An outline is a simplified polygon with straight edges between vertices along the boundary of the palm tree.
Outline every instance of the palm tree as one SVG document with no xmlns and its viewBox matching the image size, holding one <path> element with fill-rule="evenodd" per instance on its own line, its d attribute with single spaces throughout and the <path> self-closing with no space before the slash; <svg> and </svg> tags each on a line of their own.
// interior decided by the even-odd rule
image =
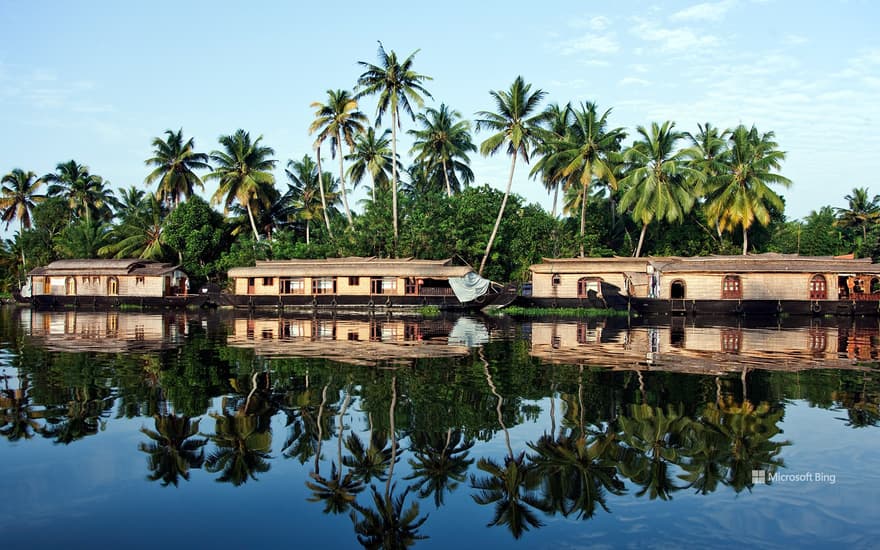
<svg viewBox="0 0 880 550">
<path fill-rule="evenodd" d="M 731 231 L 740 226 L 743 233 L 743 255 L 748 253 L 748 229 L 756 222 L 766 226 L 770 221 L 770 207 L 784 209 L 783 199 L 768 186 L 776 183 L 786 188 L 791 185 L 791 180 L 773 171 L 779 169 L 786 153 L 779 150 L 772 131 L 760 134 L 754 126 L 749 129 L 740 124 L 732 133 L 729 148 L 723 155 L 724 170 L 717 178 L 717 186 L 710 191 L 707 202 L 707 214 L 711 222 L 717 225 L 720 231 Z"/>
<path fill-rule="evenodd" d="M 433 495 L 435 505 L 438 509 L 443 504 L 445 492 L 452 492 L 467 478 L 466 471 L 475 460 L 468 458 L 468 452 L 474 444 L 473 440 L 465 437 L 461 431 L 448 428 L 446 433 L 438 432 L 429 433 L 419 432 L 411 438 L 415 458 L 408 461 L 412 469 L 412 473 L 406 479 L 418 480 L 410 487 L 418 492 L 418 497 L 423 498 Z"/>
<path fill-rule="evenodd" d="M 688 151 L 676 149 L 676 143 L 684 137 L 683 133 L 673 130 L 674 122 L 666 121 L 661 125 L 652 122 L 650 132 L 640 125 L 636 130 L 641 137 L 625 152 L 625 159 L 631 166 L 630 172 L 620 183 L 624 190 L 618 209 L 621 213 L 631 208 L 633 218 L 643 224 L 637 247 L 633 255 L 639 258 L 648 224 L 655 219 L 664 220 L 671 223 L 682 220 L 691 209 L 698 193 L 698 186 L 705 178 L 704 174 L 688 162 Z"/>
<path fill-rule="evenodd" d="M 142 442 L 138 445 L 139 450 L 149 455 L 148 466 L 152 473 L 147 478 L 152 481 L 161 480 L 163 487 L 172 484 L 177 487 L 180 477 L 188 481 L 190 468 L 200 468 L 204 461 L 204 448 L 208 439 L 190 439 L 198 433 L 199 419 L 192 422 L 188 416 L 162 415 L 154 415 L 155 431 L 143 427 L 140 431 L 152 441 L 146 443 Z"/>
<path fill-rule="evenodd" d="M 867 234 L 868 228 L 875 227 L 880 220 L 880 195 L 876 195 L 871 199 L 868 188 L 862 188 L 853 188 L 852 193 L 844 197 L 847 202 L 847 208 L 837 208 L 838 219 L 836 225 L 846 228 L 857 230 L 861 228 L 863 243 L 867 243 Z"/>
<path fill-rule="evenodd" d="M 114 243 L 100 248 L 98 253 L 103 256 L 110 256 L 118 258 L 140 258 L 156 260 L 161 260 L 169 256 L 170 250 L 165 244 L 163 236 L 163 223 L 167 212 L 158 198 L 152 194 L 147 198 L 142 198 L 141 203 L 133 206 L 135 210 L 127 215 L 123 221 L 110 230 L 110 237 L 116 239 Z"/>
<path fill-rule="evenodd" d="M 216 420 L 215 434 L 208 436 L 217 448 L 207 458 L 205 462 L 206 470 L 213 473 L 220 472 L 218 482 L 229 482 L 238 487 L 250 479 L 256 480 L 256 473 L 266 473 L 271 467 L 269 462 L 271 447 L 271 429 L 268 417 L 264 415 L 246 414 L 230 414 L 225 412 L 222 416 L 213 412 L 210 416 Z"/>
<path fill-rule="evenodd" d="M 365 448 L 359 436 L 353 433 L 346 438 L 345 445 L 350 454 L 343 458 L 343 464 L 352 469 L 363 482 L 368 483 L 374 478 L 380 481 L 387 481 L 386 473 L 389 469 L 392 458 L 387 436 L 383 432 L 371 430 L 369 437 L 369 446 Z"/>
<path fill-rule="evenodd" d="M 274 185 L 275 179 L 270 170 L 274 168 L 276 161 L 267 157 L 274 154 L 274 150 L 270 147 L 260 145 L 262 135 L 252 142 L 249 133 L 239 128 L 234 134 L 221 136 L 218 140 L 225 150 L 213 150 L 209 157 L 215 165 L 215 170 L 206 175 L 204 179 L 216 179 L 219 183 L 218 188 L 212 198 L 214 204 L 223 203 L 227 212 L 231 204 L 236 201 L 246 208 L 256 241 L 261 239 L 255 223 L 253 209 L 255 201 L 263 201 L 267 193 L 266 188 Z"/>
<path fill-rule="evenodd" d="M 103 247 L 109 244 L 110 236 L 109 224 L 89 219 L 81 219 L 65 227 L 62 232 L 54 237 L 53 242 L 55 250 L 64 258 L 96 258 Z"/>
<path fill-rule="evenodd" d="M 377 186 L 387 186 L 392 168 L 392 160 L 389 135 L 391 131 L 387 129 L 378 137 L 373 127 L 369 127 L 362 133 L 358 134 L 355 138 L 355 144 L 351 154 L 346 155 L 345 159 L 351 162 L 347 174 L 354 187 L 361 182 L 365 174 L 369 173 L 372 182 L 371 193 L 371 199 L 375 203 Z M 398 174 L 400 171 L 400 162 L 396 160 Z"/>
<path fill-rule="evenodd" d="M 691 142 L 691 146 L 687 149 L 687 156 L 690 160 L 693 167 L 701 171 L 705 176 L 707 185 L 711 186 L 717 176 L 724 171 L 723 157 L 727 147 L 727 141 L 730 135 L 730 130 L 720 130 L 708 123 L 698 125 L 699 132 L 695 135 L 685 131 L 683 135 Z"/>
<path fill-rule="evenodd" d="M 46 197 L 36 193 L 44 181 L 33 172 L 16 168 L 1 178 L 0 183 L 4 184 L 0 190 L 0 220 L 5 221 L 7 230 L 12 220 L 17 218 L 19 222 L 19 237 L 23 234 L 24 229 L 32 227 L 31 215 L 32 209 Z M 23 271 L 27 271 L 24 247 L 21 251 L 22 267 Z"/>
<path fill-rule="evenodd" d="M 531 93 L 531 84 L 526 84 L 522 76 L 517 76 L 509 90 L 490 91 L 490 95 L 495 100 L 497 112 L 479 111 L 477 115 L 476 130 L 487 129 L 496 133 L 481 143 L 480 151 L 483 156 L 494 155 L 507 143 L 507 154 L 511 156 L 511 166 L 507 186 L 497 218 L 488 242 L 478 273 L 482 274 L 500 225 L 512 185 L 517 158 L 521 156 L 525 162 L 529 162 L 530 149 L 538 143 L 541 131 L 538 127 L 543 115 L 535 114 L 540 102 L 546 94 L 540 88 Z"/>
<path fill-rule="evenodd" d="M 313 102 L 311 107 L 316 109 L 315 118 L 309 129 L 310 134 L 317 132 L 316 147 L 328 139 L 330 140 L 331 154 L 339 157 L 339 178 L 345 212 L 350 226 L 353 222 L 347 199 L 347 192 L 345 184 L 345 173 L 343 167 L 343 160 L 344 156 L 342 150 L 343 142 L 348 145 L 350 152 L 354 149 L 354 136 L 363 132 L 367 117 L 359 110 L 357 101 L 345 90 L 327 90 L 328 97 L 327 103 Z"/>
<path fill-rule="evenodd" d="M 540 173 L 545 188 L 553 193 L 553 199 L 551 216 L 556 218 L 559 188 L 565 186 L 568 178 L 562 175 L 561 167 L 552 165 L 550 160 L 556 151 L 554 144 L 567 141 L 571 130 L 572 118 L 572 110 L 570 102 L 561 107 L 557 102 L 546 107 L 543 113 L 542 125 L 545 129 L 546 134 L 538 145 L 542 157 L 535 165 L 529 175 L 533 177 Z"/>
<path fill-rule="evenodd" d="M 415 120 L 415 116 L 411 102 L 420 108 L 425 104 L 422 94 L 430 98 L 431 94 L 425 89 L 422 83 L 433 78 L 417 73 L 413 69 L 413 60 L 419 49 L 413 52 L 401 62 L 394 51 L 386 52 L 381 42 L 379 42 L 379 66 L 361 60 L 359 64 L 366 69 L 358 78 L 356 99 L 369 95 L 378 95 L 376 127 L 380 127 L 382 116 L 390 110 L 392 135 L 392 159 L 397 159 L 397 131 L 400 126 L 400 107 Z M 397 165 L 393 162 L 391 183 L 392 195 L 392 210 L 394 245 L 395 255 L 399 236 L 397 204 Z"/>
<path fill-rule="evenodd" d="M 465 185 L 474 181 L 474 175 L 469 166 L 468 152 L 477 150 L 471 139 L 469 122 L 461 119 L 461 115 L 458 111 L 452 110 L 445 104 L 441 104 L 439 109 L 428 108 L 426 112 L 417 114 L 416 120 L 423 127 L 408 132 L 415 140 L 411 151 L 416 153 L 415 161 L 424 163 L 435 171 L 439 169 L 442 173 L 446 188 L 447 196 L 452 196 L 451 178 L 456 188 L 460 188 L 459 178 Z"/>
<path fill-rule="evenodd" d="M 554 179 L 566 178 L 570 186 L 577 182 L 581 186 L 580 245 L 580 256 L 584 257 L 584 246 L 587 194 L 594 178 L 607 180 L 614 190 L 617 185 L 612 163 L 608 161 L 609 154 L 619 150 L 621 141 L 626 135 L 622 128 L 607 129 L 607 123 L 611 110 L 607 110 L 599 117 L 596 103 L 587 102 L 581 104 L 580 109 L 572 111 L 573 123 L 567 137 L 550 145 L 555 151 L 547 161 L 548 165 L 558 170 L 558 175 Z"/>
<path fill-rule="evenodd" d="M 203 184 L 200 178 L 195 174 L 194 170 L 210 170 L 208 155 L 194 152 L 194 138 L 184 141 L 181 128 L 176 133 L 169 129 L 165 131 L 167 137 L 163 140 L 160 136 L 153 139 L 154 156 L 145 161 L 145 165 L 156 168 L 145 178 L 145 184 L 150 185 L 158 180 L 159 184 L 156 193 L 157 198 L 162 202 L 176 207 L 179 203 L 182 195 L 185 199 L 193 194 L 196 186 L 203 189 Z"/>
<path fill-rule="evenodd" d="M 315 162 L 306 154 L 301 161 L 288 160 L 285 173 L 290 182 L 288 191 L 282 199 L 289 201 L 299 219 L 306 223 L 306 243 L 310 244 L 310 226 L 312 221 L 328 214 L 326 209 L 329 201 L 329 209 L 336 210 L 334 205 L 338 200 L 338 195 L 335 191 L 335 184 L 329 174 L 325 173 L 324 184 L 323 198 L 319 186 L 318 172 Z M 331 189 L 326 189 L 328 183 L 332 185 Z"/>
<path fill-rule="evenodd" d="M 107 183 L 100 176 L 91 174 L 88 167 L 71 160 L 56 165 L 56 172 L 45 175 L 42 179 L 49 184 L 47 195 L 52 196 L 61 196 L 67 199 L 72 214 L 90 221 L 94 210 L 101 217 L 106 217 L 110 206 L 114 206 L 114 199 L 111 191 L 106 187 Z"/>
<path fill-rule="evenodd" d="M 427 521 L 427 516 L 419 517 L 419 507 L 418 502 L 414 502 L 408 509 L 404 510 L 405 502 L 409 488 L 397 497 L 393 496 L 393 488 L 383 496 L 373 485 L 371 492 L 373 508 L 368 508 L 353 501 L 352 506 L 355 510 L 350 515 L 359 543 L 368 549 L 404 549 L 413 545 L 416 541 L 426 539 L 427 536 L 418 534 L 418 529 Z M 359 522 L 355 511 L 363 517 Z"/>
</svg>

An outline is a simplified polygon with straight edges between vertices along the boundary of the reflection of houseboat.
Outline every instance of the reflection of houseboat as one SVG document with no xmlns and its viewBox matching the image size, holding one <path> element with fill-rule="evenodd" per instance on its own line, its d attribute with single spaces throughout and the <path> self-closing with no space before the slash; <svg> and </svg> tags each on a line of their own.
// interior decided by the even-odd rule
<svg viewBox="0 0 880 550">
<path fill-rule="evenodd" d="M 716 374 L 751 369 L 799 370 L 813 368 L 859 368 L 859 362 L 874 362 L 880 358 L 880 333 L 877 326 L 829 325 L 816 321 L 811 325 L 789 328 L 772 327 L 748 328 L 735 324 L 724 326 L 695 326 L 674 318 L 672 325 L 629 328 L 608 328 L 601 322 L 537 322 L 531 324 L 531 355 L 551 363 L 602 366 L 617 368 L 691 372 L 701 374 Z"/>
<path fill-rule="evenodd" d="M 175 265 L 146 260 L 130 259 L 114 259 L 104 260 L 90 259 L 86 260 L 59 260 L 33 270 L 28 274 L 31 302 L 38 307 L 53 307 L 69 305 L 88 307 L 111 307 L 125 304 L 160 307 L 182 307 L 194 302 L 204 301 L 203 297 L 188 294 L 187 275 Z"/>
<path fill-rule="evenodd" d="M 405 361 L 423 358 L 458 357 L 468 354 L 468 347 L 454 344 L 447 338 L 454 325 L 448 321 L 441 320 L 424 321 L 380 318 L 366 319 L 351 319 L 310 317 L 306 318 L 282 318 L 237 318 L 232 321 L 232 330 L 226 341 L 229 346 L 253 348 L 257 354 L 264 356 L 293 357 L 313 357 L 354 364 L 374 364 L 381 361 Z"/>
<path fill-rule="evenodd" d="M 598 258 L 547 260 L 531 267 L 533 283 L 532 297 L 526 299 L 538 305 L 630 307 L 637 312 L 655 314 L 806 314 L 877 315 L 880 310 L 880 266 L 869 259 L 854 259 L 847 257 L 809 257 L 768 253 L 758 255 L 732 256 L 633 258 Z"/>
<path fill-rule="evenodd" d="M 59 312 L 22 310 L 20 322 L 30 335 L 30 339 L 51 350 L 75 352 L 91 351 L 112 353 L 156 350 L 174 347 L 182 342 L 187 330 L 187 319 L 185 314 L 152 314 L 111 311 L 99 312 L 75 310 Z"/>
<path fill-rule="evenodd" d="M 248 307 L 271 306 L 275 307 L 362 308 L 385 308 L 435 306 L 445 309 L 465 309 L 485 306 L 493 295 L 493 284 L 475 274 L 470 267 L 452 265 L 451 260 L 387 259 L 371 257 L 351 257 L 316 260 L 258 261 L 254 267 L 242 267 L 230 269 L 228 275 L 233 285 L 233 305 Z"/>
</svg>

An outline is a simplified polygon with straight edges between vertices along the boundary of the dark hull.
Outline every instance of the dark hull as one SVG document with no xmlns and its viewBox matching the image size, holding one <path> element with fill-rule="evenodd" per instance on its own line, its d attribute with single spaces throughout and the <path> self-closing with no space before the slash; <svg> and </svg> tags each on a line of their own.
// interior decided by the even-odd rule
<svg viewBox="0 0 880 550">
<path fill-rule="evenodd" d="M 151 297 L 116 296 L 64 296 L 42 295 L 33 296 L 29 301 L 34 308 L 44 310 L 66 308 L 106 310 L 127 306 L 133 306 L 154 309 L 178 309 L 190 307 L 204 307 L 216 305 L 207 295 L 196 295 L 185 296 Z"/>
<path fill-rule="evenodd" d="M 608 309 L 627 310 L 627 298 L 620 296 L 614 296 L 603 298 L 548 298 L 526 297 L 519 297 L 515 303 L 523 307 L 542 308 L 574 308 L 597 309 Z"/>
<path fill-rule="evenodd" d="M 880 312 L 880 301 L 870 301 L 822 300 L 815 301 L 797 300 L 683 300 L 632 298 L 630 302 L 632 311 L 645 315 L 676 315 L 757 316 L 794 315 L 823 316 L 827 315 L 850 316 L 878 316 Z"/>
<path fill-rule="evenodd" d="M 453 296 L 356 296 L 334 295 L 282 295 L 221 295 L 220 305 L 229 305 L 239 308 L 272 308 L 308 310 L 316 309 L 323 310 L 413 310 L 423 307 L 436 307 L 442 310 L 455 311 L 465 311 L 479 309 L 491 303 L 493 296 L 486 296 L 483 301 L 478 301 L 463 303 Z"/>
</svg>

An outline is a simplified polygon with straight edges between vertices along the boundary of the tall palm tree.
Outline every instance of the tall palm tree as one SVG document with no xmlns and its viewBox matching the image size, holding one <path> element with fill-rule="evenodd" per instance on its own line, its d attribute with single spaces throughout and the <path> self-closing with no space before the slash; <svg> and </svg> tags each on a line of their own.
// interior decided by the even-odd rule
<svg viewBox="0 0 880 550">
<path fill-rule="evenodd" d="M 371 193 L 371 199 L 375 203 L 377 186 L 387 186 L 390 179 L 390 173 L 392 169 L 392 158 L 390 134 L 391 130 L 386 129 L 377 137 L 374 127 L 369 127 L 362 133 L 358 134 L 355 138 L 355 143 L 352 153 L 344 157 L 351 163 L 346 173 L 354 187 L 362 181 L 365 174 L 369 173 L 372 182 Z M 398 174 L 400 171 L 400 162 L 396 160 Z"/>
<path fill-rule="evenodd" d="M 487 245 L 479 270 L 479 275 L 483 272 L 500 225 L 510 192 L 517 160 L 520 156 L 528 164 L 530 151 L 538 143 L 541 132 L 539 125 L 543 115 L 537 112 L 539 104 L 546 94 L 540 88 L 531 93 L 531 84 L 526 84 L 522 76 L 517 76 L 510 88 L 506 90 L 490 91 L 490 95 L 496 103 L 496 112 L 481 111 L 477 113 L 476 130 L 487 129 L 495 133 L 484 141 L 479 148 L 483 156 L 494 155 L 506 144 L 508 154 L 511 158 L 510 172 L 506 189 L 498 215 Z"/>
<path fill-rule="evenodd" d="M 161 260 L 169 256 L 170 250 L 164 242 L 163 233 L 163 224 L 167 211 L 164 206 L 156 196 L 152 194 L 148 197 L 142 199 L 141 204 L 135 206 L 136 210 L 120 223 L 110 228 L 110 237 L 115 239 L 115 243 L 101 247 L 98 252 L 101 256 L 110 256 L 118 258 L 140 258 L 156 260 Z"/>
<path fill-rule="evenodd" d="M 786 153 L 779 150 L 772 131 L 761 134 L 753 125 L 750 130 L 741 124 L 731 133 L 729 149 L 722 155 L 725 169 L 717 178 L 717 184 L 707 197 L 707 214 L 710 221 L 717 225 L 720 231 L 731 231 L 740 226 L 743 233 L 743 255 L 748 253 L 748 230 L 756 221 L 763 226 L 770 222 L 770 207 L 784 209 L 783 199 L 768 186 L 778 184 L 788 188 L 791 184 L 791 180 L 775 172 L 780 169 Z"/>
<path fill-rule="evenodd" d="M 441 104 L 439 109 L 428 108 L 425 113 L 419 113 L 415 119 L 422 127 L 408 132 L 415 138 L 411 152 L 416 153 L 415 161 L 424 163 L 435 171 L 440 170 L 444 179 L 447 195 L 451 197 L 453 191 L 450 176 L 458 189 L 460 185 L 459 180 L 466 184 L 473 182 L 475 176 L 469 166 L 468 151 L 476 151 L 476 147 L 471 140 L 470 123 L 462 118 L 460 112 L 450 109 L 446 104 Z"/>
<path fill-rule="evenodd" d="M 567 179 L 562 175 L 562 171 L 559 166 L 554 166 L 550 161 L 556 151 L 554 145 L 561 142 L 567 141 L 571 129 L 572 119 L 572 108 L 570 102 L 563 106 L 553 103 L 545 108 L 541 123 L 547 133 L 538 144 L 539 151 L 542 156 L 531 171 L 529 175 L 533 177 L 540 173 L 544 187 L 549 191 L 553 191 L 553 199 L 551 217 L 556 217 L 559 189 L 565 185 Z"/>
<path fill-rule="evenodd" d="M 215 170 L 206 175 L 204 179 L 216 179 L 219 183 L 218 188 L 212 198 L 214 204 L 223 203 L 227 212 L 231 204 L 236 201 L 246 208 L 256 241 L 261 239 L 255 223 L 253 209 L 255 201 L 262 201 L 266 196 L 268 187 L 274 186 L 275 180 L 274 175 L 268 171 L 274 168 L 276 160 L 268 158 L 276 152 L 270 147 L 260 145 L 262 135 L 252 142 L 249 133 L 239 128 L 234 134 L 221 136 L 218 140 L 224 149 L 211 151 L 210 158 L 215 165 Z"/>
<path fill-rule="evenodd" d="M 82 165 L 71 160 L 56 165 L 56 172 L 45 175 L 42 179 L 49 184 L 47 195 L 52 196 L 61 196 L 67 199 L 72 214 L 90 221 L 94 211 L 105 210 L 100 213 L 106 215 L 107 211 L 106 207 L 113 204 L 112 191 L 107 188 L 107 183 L 99 176 L 90 173 L 88 166 Z"/>
<path fill-rule="evenodd" d="M 194 152 L 194 137 L 184 141 L 181 128 L 176 133 L 168 129 L 164 140 L 159 137 L 153 139 L 152 144 L 154 149 L 153 156 L 145 161 L 145 165 L 156 168 L 145 178 L 145 185 L 151 185 L 158 179 L 159 183 L 156 193 L 157 198 L 162 202 L 175 207 L 179 204 L 181 195 L 186 199 L 193 194 L 195 187 L 203 188 L 203 184 L 200 178 L 195 174 L 195 170 L 210 170 L 208 154 Z"/>
<path fill-rule="evenodd" d="M 861 188 L 853 188 L 852 193 L 844 197 L 847 202 L 847 208 L 837 208 L 838 219 L 836 223 L 838 226 L 855 230 L 861 229 L 863 239 L 861 243 L 867 243 L 867 234 L 868 228 L 875 227 L 880 219 L 880 195 L 876 195 L 871 199 L 868 188 L 863 187 Z"/>
<path fill-rule="evenodd" d="M 413 61 L 418 49 L 400 62 L 395 51 L 386 52 L 381 42 L 379 42 L 379 64 L 375 65 L 361 60 L 359 64 L 365 69 L 358 79 L 356 90 L 358 99 L 368 95 L 378 95 L 376 126 L 380 126 L 382 117 L 386 112 L 390 112 L 392 133 L 392 159 L 397 159 L 397 131 L 400 126 L 400 108 L 415 120 L 415 116 L 411 102 L 420 108 L 425 104 L 423 96 L 432 97 L 422 83 L 433 78 L 417 73 L 413 69 Z M 393 162 L 391 183 L 392 195 L 392 215 L 395 255 L 399 236 L 397 204 L 397 165 Z"/>
<path fill-rule="evenodd" d="M 711 185 L 713 181 L 724 169 L 723 157 L 728 145 L 727 141 L 731 132 L 728 128 L 722 131 L 708 123 L 698 125 L 698 131 L 695 135 L 687 131 L 683 134 L 692 145 L 686 151 L 692 165 L 703 173 L 706 178 L 707 185 Z"/>
<path fill-rule="evenodd" d="M 320 186 L 316 163 L 306 154 L 301 161 L 288 160 L 285 173 L 290 182 L 288 191 L 285 196 L 290 203 L 296 213 L 296 217 L 306 223 L 306 243 L 310 244 L 310 227 L 312 221 L 322 216 L 327 216 L 327 207 L 333 212 L 339 196 L 335 191 L 335 183 L 329 174 L 325 172 L 324 185 Z M 319 187 L 324 188 L 323 201 Z M 329 183 L 332 187 L 327 189 Z"/>
<path fill-rule="evenodd" d="M 343 164 L 344 155 L 342 151 L 343 142 L 348 145 L 350 152 L 354 149 L 354 136 L 364 131 L 364 124 L 368 121 L 366 116 L 359 110 L 357 101 L 347 90 L 327 90 L 327 103 L 313 102 L 311 107 L 316 109 L 315 118 L 309 129 L 310 134 L 317 132 L 316 146 L 328 139 L 330 140 L 331 154 L 339 157 L 339 178 L 345 212 L 350 226 L 353 222 L 347 199 L 347 194 Z"/>
<path fill-rule="evenodd" d="M 7 230 L 13 219 L 19 219 L 19 237 L 23 234 L 24 229 L 32 227 L 31 213 L 36 204 L 44 199 L 44 195 L 37 194 L 37 191 L 44 181 L 33 172 L 16 168 L 1 178 L 0 183 L 4 184 L 0 190 L 0 220 L 5 221 Z M 27 272 L 25 252 L 22 246 L 21 255 L 23 271 Z"/>
<path fill-rule="evenodd" d="M 603 179 L 608 182 L 612 189 L 616 189 L 617 185 L 612 163 L 607 160 L 610 153 L 620 150 L 620 143 L 626 134 L 622 128 L 608 129 L 608 118 L 612 109 L 606 110 L 600 117 L 597 105 L 592 102 L 581 103 L 580 108 L 572 111 L 573 123 L 569 132 L 563 139 L 550 145 L 555 151 L 546 163 L 558 170 L 558 178 L 566 178 L 569 185 L 577 184 L 581 187 L 580 244 L 580 256 L 584 257 L 584 246 L 587 194 L 594 179 Z"/>
<path fill-rule="evenodd" d="M 655 219 L 665 220 L 671 223 L 682 220 L 691 209 L 698 193 L 699 185 L 706 179 L 703 173 L 688 162 L 688 151 L 676 148 L 677 142 L 684 138 L 684 134 L 674 130 L 674 122 L 666 121 L 661 125 L 653 121 L 650 131 L 640 125 L 636 130 L 641 137 L 625 152 L 625 159 L 631 166 L 630 172 L 620 183 L 624 190 L 619 206 L 620 213 L 630 209 L 633 218 L 643 224 L 637 247 L 633 255 L 639 258 L 648 224 Z"/>
</svg>

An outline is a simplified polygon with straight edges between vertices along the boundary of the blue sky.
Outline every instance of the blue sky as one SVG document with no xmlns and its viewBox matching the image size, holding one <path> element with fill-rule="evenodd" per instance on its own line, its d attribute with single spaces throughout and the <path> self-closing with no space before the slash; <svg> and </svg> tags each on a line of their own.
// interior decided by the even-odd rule
<svg viewBox="0 0 880 550">
<path fill-rule="evenodd" d="M 689 132 L 705 121 L 724 127 L 742 123 L 775 132 L 788 157 L 782 172 L 795 183 L 785 193 L 789 218 L 801 217 L 823 205 L 844 206 L 843 197 L 856 185 L 880 194 L 875 165 L 880 152 L 880 33 L 876 32 L 880 9 L 874 1 L 741 0 L 652 2 L 546 1 L 526 6 L 515 2 L 352 2 L 328 3 L 187 1 L 120 2 L 116 1 L 36 2 L 0 0 L 0 173 L 19 167 L 44 174 L 71 157 L 120 187 L 143 184 L 152 138 L 181 127 L 203 152 L 217 148 L 217 137 L 243 127 L 277 150 L 279 186 L 287 158 L 300 158 L 312 148 L 307 128 L 314 114 L 309 103 L 324 99 L 328 88 L 352 88 L 361 71 L 357 61 L 376 62 L 377 39 L 403 56 L 419 48 L 414 68 L 435 79 L 427 84 L 436 105 L 445 102 L 471 120 L 477 110 L 492 109 L 488 90 L 507 88 L 517 75 L 548 92 L 549 102 L 596 100 L 601 108 L 612 108 L 611 124 L 629 129 L 668 119 Z M 509 166 L 505 157 L 472 158 L 477 183 L 504 187 Z M 527 178 L 528 167 L 518 166 L 513 190 L 549 209 L 551 199 L 538 183 Z M 374 119 L 375 102 L 367 97 L 360 107 Z"/>
</svg>

